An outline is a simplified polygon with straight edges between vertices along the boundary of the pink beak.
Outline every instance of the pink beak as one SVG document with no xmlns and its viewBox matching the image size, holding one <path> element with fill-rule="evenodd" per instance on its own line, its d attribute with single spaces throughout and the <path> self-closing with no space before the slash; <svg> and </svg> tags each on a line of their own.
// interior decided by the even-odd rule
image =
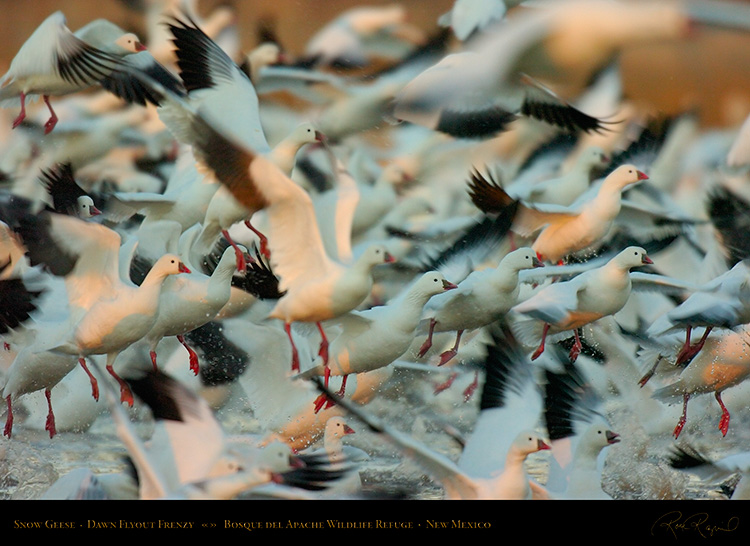
<svg viewBox="0 0 750 546">
<path fill-rule="evenodd" d="M 181 273 L 191 273 L 190 269 L 187 267 L 181 262 L 180 263 L 178 267 L 178 268 Z"/>
<path fill-rule="evenodd" d="M 551 448 L 550 446 L 543 441 L 539 439 L 538 444 L 538 449 L 541 450 L 550 450 Z"/>
<path fill-rule="evenodd" d="M 146 51 L 147 49 L 145 45 L 140 42 L 136 42 L 135 44 L 135 48 L 137 52 Z"/>
<path fill-rule="evenodd" d="M 93 216 L 100 215 L 101 213 L 101 211 L 95 207 L 93 206 L 91 206 L 89 210 L 90 210 L 90 214 Z"/>
<path fill-rule="evenodd" d="M 638 180 L 646 180 L 650 178 L 646 175 L 646 174 L 641 171 L 637 171 L 637 174 Z"/>
<path fill-rule="evenodd" d="M 646 255 L 643 255 L 642 258 L 642 263 L 645 264 L 651 264 L 655 263 Z"/>
<path fill-rule="evenodd" d="M 384 263 L 394 263 L 396 260 L 396 258 L 391 254 L 387 252 L 386 251 L 384 259 Z"/>
<path fill-rule="evenodd" d="M 443 286 L 444 290 L 450 290 L 458 288 L 459 287 L 455 284 L 446 280 L 443 281 Z"/>
<path fill-rule="evenodd" d="M 348 435 L 349 434 L 353 434 L 355 433 L 354 429 L 353 429 L 347 425 L 344 425 L 344 434 Z"/>
</svg>

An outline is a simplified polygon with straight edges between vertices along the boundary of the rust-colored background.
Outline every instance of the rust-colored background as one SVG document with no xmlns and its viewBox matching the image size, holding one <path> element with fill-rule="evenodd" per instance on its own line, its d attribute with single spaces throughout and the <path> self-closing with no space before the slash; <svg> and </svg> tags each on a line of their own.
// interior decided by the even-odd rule
<svg viewBox="0 0 750 546">
<path fill-rule="evenodd" d="M 706 125 L 737 125 L 750 113 L 750 33 L 723 30 L 701 29 L 696 38 L 685 43 L 628 50 L 622 59 L 628 97 L 648 103 L 663 113 L 675 113 L 698 106 L 701 118 Z M 0 67 L 4 70 L 22 43 L 49 14 L 56 10 L 64 11 L 70 28 L 74 31 L 94 18 L 105 17 L 136 32 L 143 28 L 141 15 L 130 10 L 120 0 L 0 0 L 1 13 L 0 22 Z M 275 21 L 278 34 L 284 45 L 294 52 L 301 52 L 304 44 L 321 26 L 346 8 L 364 4 L 370 5 L 389 4 L 394 0 L 360 2 L 352 0 L 239 0 L 233 3 L 238 7 L 241 24 L 246 31 L 242 39 L 247 50 L 256 44 L 255 23 L 269 17 Z M 453 4 L 453 0 L 403 0 L 411 22 L 426 30 L 436 29 L 436 19 Z M 206 12 L 223 0 L 201 0 L 201 12 Z"/>
</svg>

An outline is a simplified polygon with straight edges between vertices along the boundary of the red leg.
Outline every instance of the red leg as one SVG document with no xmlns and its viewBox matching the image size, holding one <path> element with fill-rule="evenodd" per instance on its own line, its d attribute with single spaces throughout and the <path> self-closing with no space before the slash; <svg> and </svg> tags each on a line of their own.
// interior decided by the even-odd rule
<svg viewBox="0 0 750 546">
<path fill-rule="evenodd" d="M 474 378 L 473 382 L 464 390 L 464 401 L 467 402 L 470 400 L 473 394 L 478 386 L 478 371 L 475 371 Z"/>
<path fill-rule="evenodd" d="M 49 133 L 53 130 L 57 123 L 58 119 L 49 101 L 49 96 L 45 95 L 44 94 L 43 99 L 48 108 L 50 113 L 50 117 L 44 126 L 45 130 L 45 135 Z"/>
<path fill-rule="evenodd" d="M 245 225 L 252 231 L 257 235 L 260 241 L 260 251 L 266 259 L 270 259 L 270 251 L 268 247 L 268 240 L 266 236 L 258 230 L 251 224 L 250 220 L 245 220 Z"/>
<path fill-rule="evenodd" d="M 153 370 L 156 371 L 158 370 L 157 362 L 157 358 L 156 352 L 152 350 L 149 354 L 152 362 Z"/>
<path fill-rule="evenodd" d="M 687 354 L 690 348 L 690 343 L 692 327 L 688 325 L 686 329 L 686 339 L 684 344 L 682 348 L 678 354 L 676 358 L 676 364 L 679 364 L 685 361 L 687 357 Z"/>
<path fill-rule="evenodd" d="M 183 345 L 188 352 L 191 371 L 197 376 L 200 369 L 199 365 L 198 356 L 195 352 L 186 342 L 183 335 L 178 335 L 177 338 L 179 342 Z"/>
<path fill-rule="evenodd" d="M 717 391 L 715 394 L 715 397 L 720 406 L 722 410 L 722 414 L 718 428 L 722 432 L 723 436 L 726 436 L 728 429 L 730 419 L 730 415 L 728 411 L 721 398 L 721 391 Z"/>
<path fill-rule="evenodd" d="M 222 234 L 229 243 L 233 248 L 235 252 L 238 272 L 244 272 L 246 268 L 247 264 L 244 253 L 239 247 L 233 240 L 229 234 L 227 230 L 222 230 Z"/>
<path fill-rule="evenodd" d="M 687 414 L 687 407 L 690 396 L 690 394 L 686 393 L 684 395 L 683 412 L 681 417 L 677 425 L 674 430 L 673 434 L 676 440 L 681 432 L 686 422 Z"/>
<path fill-rule="evenodd" d="M 418 357 L 423 357 L 430 348 L 431 348 L 434 329 L 436 325 L 436 322 L 434 318 L 430 318 L 428 337 L 421 347 L 418 353 Z"/>
<path fill-rule="evenodd" d="M 542 334 L 542 338 L 539 346 L 536 350 L 532 355 L 531 360 L 535 360 L 544 352 L 545 346 L 546 337 L 548 333 L 550 326 L 548 323 L 545 323 Z"/>
<path fill-rule="evenodd" d="M 45 428 L 49 433 L 50 439 L 54 437 L 56 433 L 55 420 L 51 402 L 51 392 L 48 387 L 45 391 L 45 395 L 47 400 L 48 406 L 48 413 L 46 421 Z"/>
<path fill-rule="evenodd" d="M 322 409 L 328 409 L 336 404 L 335 400 L 325 394 L 320 394 L 316 399 L 314 403 L 315 411 L 316 414 Z M 342 379 L 342 383 L 340 389 L 336 392 L 336 396 L 343 397 L 345 394 L 345 389 L 348 375 L 344 375 Z"/>
<path fill-rule="evenodd" d="M 287 333 L 292 349 L 292 371 L 296 372 L 300 372 L 300 365 L 299 361 L 298 352 L 293 340 L 291 332 L 291 323 L 285 323 L 285 332 Z"/>
<path fill-rule="evenodd" d="M 676 359 L 676 364 L 686 363 L 693 359 L 703 347 L 709 334 L 713 327 L 709 327 L 705 329 L 704 333 L 698 343 L 694 346 L 690 345 L 690 335 L 691 329 L 689 326 L 687 332 L 687 338 L 685 344 Z"/>
<path fill-rule="evenodd" d="M 438 366 L 442 366 L 448 362 L 454 357 L 456 356 L 463 330 L 458 330 L 456 340 L 454 346 L 450 349 L 442 353 L 440 363 L 439 361 Z"/>
<path fill-rule="evenodd" d="M 106 366 L 107 371 L 116 379 L 120 386 L 121 396 L 121 402 L 126 402 L 131 407 L 133 406 L 134 400 L 132 393 L 128 385 L 114 370 L 113 366 L 110 364 Z"/>
<path fill-rule="evenodd" d="M 86 364 L 84 357 L 79 358 L 79 363 L 82 367 L 89 377 L 91 383 L 92 389 L 92 395 L 94 399 L 98 401 L 99 397 L 98 383 L 95 377 L 90 371 Z"/>
<path fill-rule="evenodd" d="M 574 363 L 579 355 L 582 349 L 582 345 L 579 336 L 578 329 L 574 329 L 574 334 L 575 340 L 573 345 L 569 354 L 571 363 Z"/>
<path fill-rule="evenodd" d="M 26 116 L 25 103 L 26 96 L 23 92 L 20 95 L 21 106 L 21 110 L 17 118 L 13 121 L 12 128 L 14 129 L 21 124 L 24 120 Z"/>
<path fill-rule="evenodd" d="M 321 337 L 321 341 L 318 354 L 323 360 L 324 365 L 328 365 L 329 355 L 328 350 L 329 344 L 321 323 L 317 322 L 317 326 Z"/>
<path fill-rule="evenodd" d="M 448 389 L 453 383 L 458 375 L 457 372 L 453 372 L 445 382 L 439 383 L 435 385 L 434 394 L 436 395 L 443 391 Z"/>
<path fill-rule="evenodd" d="M 13 416 L 11 399 L 11 395 L 6 396 L 7 410 L 7 416 L 4 430 L 4 434 L 6 437 L 11 438 L 12 429 L 13 425 Z"/>
</svg>

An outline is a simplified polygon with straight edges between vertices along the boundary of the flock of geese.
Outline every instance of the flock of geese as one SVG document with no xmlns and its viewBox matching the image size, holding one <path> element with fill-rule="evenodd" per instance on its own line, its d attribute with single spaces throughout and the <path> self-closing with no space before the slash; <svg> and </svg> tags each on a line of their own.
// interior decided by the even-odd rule
<svg viewBox="0 0 750 546">
<path fill-rule="evenodd" d="M 102 472 L 81 463 L 37 496 L 50 499 L 312 499 L 423 498 L 421 492 L 380 482 L 367 471 L 384 444 L 429 478 L 440 499 L 598 499 L 714 497 L 746 498 L 750 456 L 740 422 L 748 419 L 750 272 L 749 122 L 717 131 L 700 126 L 693 110 L 669 117 L 644 110 L 625 97 L 618 55 L 630 47 L 692 40 L 706 27 L 750 30 L 750 10 L 732 2 L 571 0 L 534 2 L 457 0 L 451 12 L 436 15 L 431 35 L 408 24 L 408 4 L 348 9 L 313 36 L 302 53 L 289 52 L 268 27 L 249 54 L 240 50 L 242 23 L 226 5 L 205 16 L 186 0 L 149 0 L 140 4 L 144 24 L 138 35 L 100 18 L 73 32 L 60 11 L 48 16 L 21 47 L 1 80 L 0 311 L 3 473 L 13 474 L 12 445 L 39 430 L 53 443 L 71 436 L 100 434 L 104 417 L 130 464 L 120 472 Z M 420 439 L 417 422 L 427 426 L 448 450 Z"/>
</svg>

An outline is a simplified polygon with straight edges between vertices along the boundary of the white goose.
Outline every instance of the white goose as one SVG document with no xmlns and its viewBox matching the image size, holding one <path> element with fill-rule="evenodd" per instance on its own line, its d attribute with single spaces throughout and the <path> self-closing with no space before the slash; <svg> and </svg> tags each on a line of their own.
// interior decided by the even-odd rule
<svg viewBox="0 0 750 546">
<path fill-rule="evenodd" d="M 36 216 L 26 215 L 20 219 L 18 231 L 27 247 L 32 264 L 42 263 L 58 276 L 64 276 L 68 297 L 70 330 L 64 341 L 55 345 L 51 343 L 44 349 L 77 356 L 85 368 L 85 356 L 93 354 L 107 354 L 107 371 L 120 382 L 123 399 L 133 403 L 127 386 L 117 374 L 113 367 L 117 355 L 126 347 L 146 335 L 155 321 L 161 289 L 167 276 L 189 271 L 175 254 L 166 254 L 157 261 L 140 286 L 135 286 L 129 279 L 127 272 L 120 272 L 120 235 L 102 225 L 85 222 L 76 218 L 52 213 L 44 213 Z"/>
<path fill-rule="evenodd" d="M 191 370 L 197 375 L 199 371 L 198 356 L 185 341 L 184 334 L 199 327 L 213 319 L 229 300 L 231 292 L 231 283 L 233 274 L 236 269 L 236 256 L 233 248 L 227 248 L 222 255 L 216 267 L 210 277 L 194 270 L 190 274 L 167 278 L 160 293 L 158 311 L 155 323 L 144 338 L 149 346 L 152 365 L 157 368 L 156 350 L 159 343 L 164 337 L 176 336 L 178 340 L 188 351 Z"/>
<path fill-rule="evenodd" d="M 458 289 L 448 294 L 434 298 L 428 308 L 433 313 L 429 321 L 428 336 L 419 351 L 419 357 L 424 356 L 431 347 L 433 332 L 457 331 L 456 341 L 452 349 L 442 353 L 439 365 L 443 365 L 456 355 L 462 334 L 466 330 L 471 330 L 485 326 L 501 318 L 518 302 L 519 288 L 518 271 L 538 267 L 542 265 L 531 248 L 524 247 L 511 252 L 502 259 L 496 268 L 475 271 L 458 284 Z"/>
<path fill-rule="evenodd" d="M 627 247 L 603 266 L 584 272 L 568 281 L 557 282 L 545 287 L 526 300 L 513 307 L 512 311 L 544 322 L 541 341 L 531 360 L 538 358 L 544 350 L 546 337 L 550 332 L 555 333 L 567 330 L 574 330 L 575 342 L 569 355 L 574 362 L 582 348 L 577 329 L 584 325 L 617 312 L 626 304 L 630 295 L 632 285 L 630 273 L 631 268 L 653 263 L 642 247 Z"/>
<path fill-rule="evenodd" d="M 327 387 L 329 375 L 344 375 L 372 371 L 390 364 L 406 352 L 413 341 L 415 331 L 419 323 L 424 306 L 431 297 L 457 287 L 438 272 L 433 271 L 424 274 L 393 301 L 385 305 L 359 312 L 353 311 L 333 320 L 340 328 L 330 347 L 330 359 L 327 363 L 325 358 L 315 363 L 313 367 L 302 372 L 301 376 L 323 375 Z M 320 408 L 328 401 L 322 396 L 316 403 L 316 408 Z M 345 378 L 338 395 L 343 396 L 346 384 Z"/>
<path fill-rule="evenodd" d="M 45 133 L 51 132 L 57 122 L 57 117 L 49 102 L 49 97 L 63 95 L 76 92 L 101 82 L 115 70 L 120 58 L 145 50 L 134 34 L 124 32 L 105 20 L 94 21 L 74 34 L 67 28 L 63 12 L 57 11 L 45 19 L 23 45 L 14 58 L 7 73 L 0 80 L 0 103 L 6 108 L 10 102 L 16 104 L 20 98 L 21 111 L 12 124 L 15 129 L 26 117 L 25 106 L 27 99 L 36 95 L 41 95 L 50 112 L 50 118 L 45 124 Z"/>
<path fill-rule="evenodd" d="M 525 237 L 534 237 L 532 247 L 541 259 L 556 262 L 573 253 L 585 251 L 599 242 L 608 234 L 621 208 L 621 193 L 626 188 L 648 178 L 646 174 L 638 170 L 635 166 L 626 164 L 619 167 L 606 177 L 595 196 L 578 207 L 563 207 L 548 205 L 526 205 L 510 198 L 507 193 L 494 183 L 475 173 L 470 184 L 470 193 L 475 204 L 487 213 L 510 205 L 517 206 L 516 213 L 511 230 Z"/>
</svg>

